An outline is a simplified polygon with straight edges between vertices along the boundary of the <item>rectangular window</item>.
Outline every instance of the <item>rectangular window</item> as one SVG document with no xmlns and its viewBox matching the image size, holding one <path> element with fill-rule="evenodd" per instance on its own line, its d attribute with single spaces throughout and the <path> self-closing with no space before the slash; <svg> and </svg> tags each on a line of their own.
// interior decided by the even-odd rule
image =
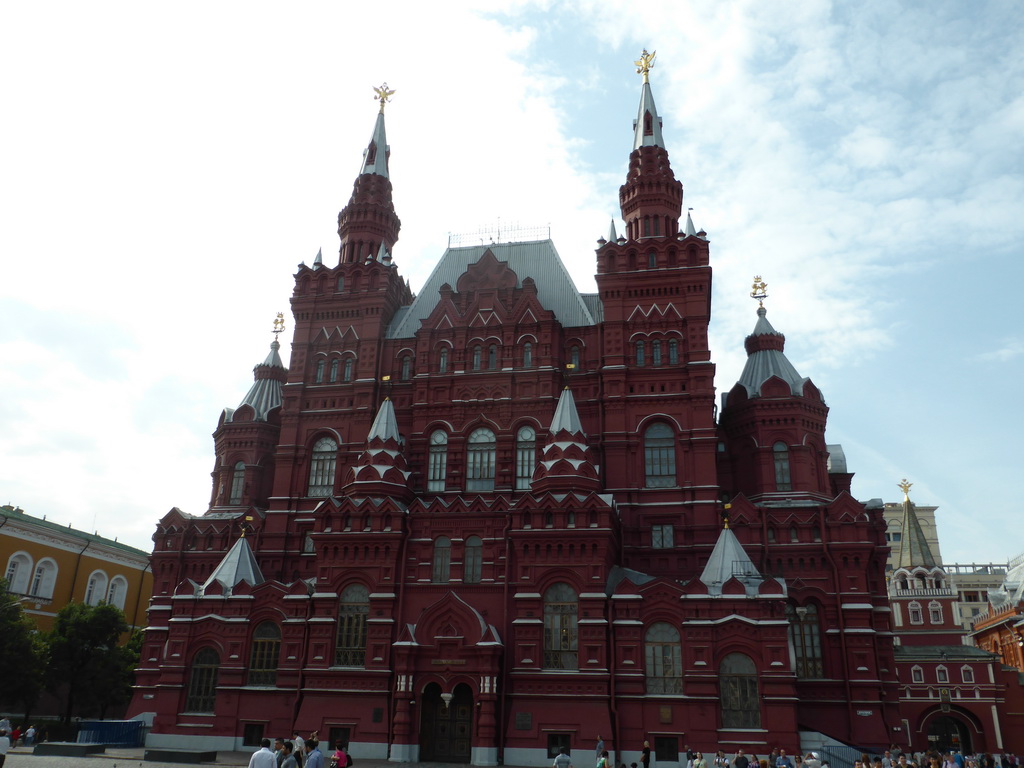
<svg viewBox="0 0 1024 768">
<path fill-rule="evenodd" d="M 937 682 L 942 683 L 948 683 L 948 672 L 946 668 L 939 666 L 936 671 L 937 678 Z"/>
<path fill-rule="evenodd" d="M 895 532 L 891 534 L 891 541 L 894 542 L 900 542 L 902 538 L 902 537 L 901 533 L 897 532 Z"/>
<path fill-rule="evenodd" d="M 965 683 L 974 683 L 974 676 L 972 668 L 966 666 L 961 669 L 962 681 Z"/>
<path fill-rule="evenodd" d="M 443 445 L 432 445 L 429 450 L 428 467 L 428 491 L 441 492 L 445 491 L 447 455 L 447 444 Z"/>
<path fill-rule="evenodd" d="M 679 753 L 678 738 L 673 736 L 654 737 L 655 762 L 678 762 L 679 758 Z"/>
<path fill-rule="evenodd" d="M 914 667 L 912 670 L 912 681 L 915 683 L 923 683 L 924 679 L 923 670 L 919 667 Z"/>
<path fill-rule="evenodd" d="M 671 525 L 654 525 L 652 528 L 652 547 L 660 549 L 663 548 L 674 548 L 674 527 Z"/>
<path fill-rule="evenodd" d="M 536 465 L 536 444 L 533 442 L 518 442 L 516 452 L 516 473 L 515 486 L 516 490 L 529 490 L 532 484 L 532 477 L 534 473 Z"/>
</svg>

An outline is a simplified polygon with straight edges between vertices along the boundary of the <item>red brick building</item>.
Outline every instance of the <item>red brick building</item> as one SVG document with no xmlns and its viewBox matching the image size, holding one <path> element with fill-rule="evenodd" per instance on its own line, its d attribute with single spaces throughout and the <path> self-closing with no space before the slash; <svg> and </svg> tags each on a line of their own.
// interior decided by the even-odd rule
<svg viewBox="0 0 1024 768">
<path fill-rule="evenodd" d="M 685 745 L 755 751 L 831 738 L 868 748 L 888 746 L 902 727 L 884 571 L 887 551 L 881 511 L 854 500 L 842 450 L 825 442 L 827 408 L 819 390 L 786 360 L 784 341 L 759 307 L 746 343 L 748 364 L 717 410 L 708 328 L 711 309 L 710 242 L 683 211 L 683 186 L 673 173 L 650 83 L 645 76 L 620 203 L 625 229 L 620 237 L 613 224 L 596 251 L 597 294 L 579 293 L 549 240 L 448 249 L 415 298 L 401 275 L 383 109 L 378 116 L 350 200 L 339 216 L 340 258 L 298 267 L 292 301 L 294 334 L 287 368 L 274 345 L 239 408 L 224 411 L 216 430 L 213 494 L 207 514 L 193 517 L 174 508 L 159 523 L 153 560 L 155 589 L 133 710 L 156 713 L 150 741 L 227 748 L 297 729 L 349 741 L 356 757 L 538 765 L 560 746 L 591 751 L 599 734 L 618 761 L 634 761 L 648 739 L 660 765 L 675 763 Z"/>
</svg>

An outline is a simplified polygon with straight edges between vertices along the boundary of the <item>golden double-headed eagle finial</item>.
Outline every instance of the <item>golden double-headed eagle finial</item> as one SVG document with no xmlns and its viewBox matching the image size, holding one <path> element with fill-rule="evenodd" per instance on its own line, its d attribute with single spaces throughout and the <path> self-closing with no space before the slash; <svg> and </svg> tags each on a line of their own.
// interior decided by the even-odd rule
<svg viewBox="0 0 1024 768">
<path fill-rule="evenodd" d="M 394 89 L 389 89 L 387 83 L 385 82 L 379 87 L 374 87 L 375 94 L 374 99 L 380 101 L 380 113 L 384 112 L 385 105 L 389 102 L 391 98 L 396 92 Z"/>
<path fill-rule="evenodd" d="M 901 482 L 897 485 L 904 493 L 904 501 L 909 501 L 909 491 L 913 484 L 913 483 L 908 482 L 906 478 L 903 478 Z"/>
<path fill-rule="evenodd" d="M 278 312 L 273 323 L 273 332 L 275 336 L 275 340 L 277 340 L 279 334 L 285 330 L 284 316 L 282 312 Z"/>
<path fill-rule="evenodd" d="M 763 306 L 763 300 L 769 296 L 766 294 L 767 284 L 763 281 L 761 276 L 755 276 L 750 295 L 753 298 L 759 301 L 759 308 Z"/>
<path fill-rule="evenodd" d="M 643 81 L 645 84 L 649 82 L 649 71 L 653 65 L 656 54 L 656 51 L 649 53 L 644 48 L 639 59 L 634 62 L 637 67 L 637 73 L 643 75 Z"/>
</svg>

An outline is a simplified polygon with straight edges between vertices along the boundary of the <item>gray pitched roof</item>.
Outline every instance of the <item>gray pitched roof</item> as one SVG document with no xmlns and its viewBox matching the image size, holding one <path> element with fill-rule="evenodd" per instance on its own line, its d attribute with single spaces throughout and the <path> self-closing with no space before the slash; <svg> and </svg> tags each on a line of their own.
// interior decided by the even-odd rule
<svg viewBox="0 0 1024 768">
<path fill-rule="evenodd" d="M 239 405 L 239 408 L 245 405 L 251 405 L 255 412 L 255 420 L 260 421 L 265 421 L 270 411 L 282 404 L 282 385 L 280 381 L 272 376 L 258 376 L 249 390 Z M 262 366 L 286 370 L 278 351 L 281 345 L 275 338 L 271 345 L 271 350 L 264 362 L 253 370 L 257 370 Z"/>
<path fill-rule="evenodd" d="M 927 540 L 919 522 L 914 504 L 906 497 L 903 503 L 903 518 L 902 535 L 898 557 L 894 565 L 896 569 L 902 568 L 909 569 L 919 566 L 930 568 L 936 567 L 936 561 L 932 554 Z"/>
<path fill-rule="evenodd" d="M 707 586 L 709 595 L 721 595 L 722 585 L 734 576 L 745 585 L 747 594 L 755 594 L 759 586 L 764 580 L 732 530 L 726 527 L 722 529 L 717 542 L 700 577 L 700 581 Z"/>
<path fill-rule="evenodd" d="M 413 338 L 420 327 L 421 322 L 429 316 L 439 302 L 439 289 L 446 283 L 455 289 L 460 276 L 489 250 L 498 261 L 505 262 L 518 278 L 517 287 L 521 287 L 524 279 L 529 276 L 535 280 L 539 302 L 547 309 L 553 312 L 563 327 L 587 326 L 595 324 L 594 318 L 565 268 L 551 240 L 493 244 L 454 248 L 448 248 L 411 305 L 397 312 L 387 331 L 387 338 Z"/>
<path fill-rule="evenodd" d="M 802 395 L 804 385 L 809 379 L 800 375 L 781 349 L 762 348 L 751 351 L 738 382 L 746 388 L 749 397 L 760 396 L 761 386 L 771 377 L 776 376 L 788 384 L 793 395 Z M 772 336 L 785 338 L 775 330 L 766 318 L 766 311 L 764 307 L 759 307 L 757 313 L 759 317 L 751 336 Z"/>
<path fill-rule="evenodd" d="M 563 430 L 571 434 L 584 434 L 571 390 L 566 386 L 562 391 L 550 427 L 550 433 L 554 435 Z"/>
<path fill-rule="evenodd" d="M 247 539 L 241 536 L 227 553 L 202 586 L 203 591 L 216 581 L 221 583 L 226 591 L 231 589 L 244 580 L 253 587 L 265 581 Z"/>
<path fill-rule="evenodd" d="M 398 442 L 401 442 L 396 416 L 393 404 L 390 398 L 385 398 L 380 407 L 368 434 L 367 441 L 377 437 L 382 440 L 393 439 Z"/>
</svg>

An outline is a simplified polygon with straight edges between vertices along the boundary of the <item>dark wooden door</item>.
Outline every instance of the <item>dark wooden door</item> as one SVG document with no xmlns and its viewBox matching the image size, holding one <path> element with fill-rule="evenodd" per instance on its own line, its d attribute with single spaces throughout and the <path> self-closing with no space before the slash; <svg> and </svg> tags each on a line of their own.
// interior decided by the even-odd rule
<svg viewBox="0 0 1024 768">
<path fill-rule="evenodd" d="M 440 688 L 432 684 L 424 691 L 422 699 L 420 734 L 421 762 L 469 763 L 471 758 L 473 699 L 471 691 L 464 685 L 457 686 L 447 707 L 442 699 Z"/>
</svg>

